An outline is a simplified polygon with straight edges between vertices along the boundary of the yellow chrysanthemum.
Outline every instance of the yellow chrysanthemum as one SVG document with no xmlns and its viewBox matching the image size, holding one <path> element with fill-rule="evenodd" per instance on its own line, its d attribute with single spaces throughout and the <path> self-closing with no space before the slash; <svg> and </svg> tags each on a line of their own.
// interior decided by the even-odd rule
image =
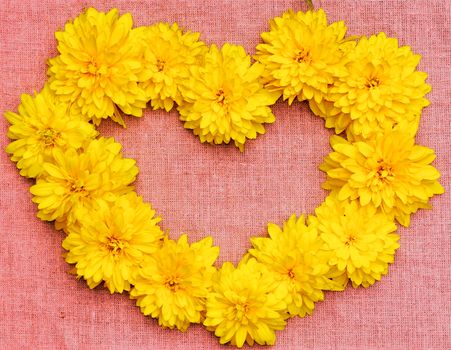
<svg viewBox="0 0 451 350">
<path fill-rule="evenodd" d="M 72 22 L 66 24 L 64 30 L 55 33 L 58 43 L 58 50 L 60 55 L 49 60 L 49 66 L 48 75 L 51 88 L 62 101 L 70 103 L 74 110 L 90 119 L 97 125 L 105 118 L 109 117 L 123 125 L 123 121 L 118 108 L 127 114 L 140 117 L 147 101 L 145 93 L 137 84 L 143 79 L 142 46 L 139 41 L 139 37 L 132 29 L 132 16 L 128 13 L 119 17 L 118 10 L 114 9 L 105 14 L 93 8 L 89 8 Z"/>
<path fill-rule="evenodd" d="M 113 138 L 102 138 L 88 142 L 81 153 L 70 147 L 66 152 L 56 147 L 53 151 L 53 161 L 43 165 L 44 171 L 43 175 L 37 179 L 37 184 L 31 187 L 30 191 L 34 196 L 32 201 L 38 204 L 38 217 L 43 220 L 50 221 L 57 220 L 57 228 L 65 228 L 66 224 L 73 224 L 83 213 L 76 213 L 85 207 L 90 209 L 97 199 L 103 199 L 110 202 L 114 202 L 118 196 L 132 191 L 133 187 L 129 185 L 135 180 L 138 170 L 133 159 L 122 158 L 121 145 L 115 142 Z"/>
<path fill-rule="evenodd" d="M 379 133 L 374 139 L 352 143 L 338 136 L 331 136 L 331 145 L 334 150 L 319 168 L 328 174 L 323 188 L 336 192 L 339 200 L 350 199 L 358 199 L 362 207 L 370 204 L 378 208 L 384 213 L 394 216 L 401 225 L 408 226 L 410 222 L 410 214 L 416 212 L 420 208 L 429 208 L 428 200 L 434 195 L 443 193 L 445 189 L 437 182 L 441 174 L 430 164 L 435 158 L 434 150 L 426 147 L 415 145 L 411 133 L 398 130 L 394 130 L 383 133 Z"/>
<path fill-rule="evenodd" d="M 329 85 L 328 83 L 327 93 L 325 93 L 321 102 L 317 102 L 314 98 L 309 100 L 309 106 L 313 113 L 325 120 L 325 127 L 330 128 L 334 128 L 337 135 L 344 131 L 348 127 L 352 120 L 349 114 L 344 112 L 339 108 L 335 106 L 331 96 L 331 90 L 338 78 L 339 77 L 334 76 L 333 80 Z M 342 60 L 342 64 L 344 64 L 346 55 L 350 50 L 354 49 L 356 43 L 354 40 L 355 37 L 350 37 L 342 42 L 340 49 L 343 53 L 345 55 Z"/>
<path fill-rule="evenodd" d="M 13 141 L 6 147 L 6 152 L 11 154 L 11 159 L 16 162 L 22 176 L 34 178 L 40 175 L 43 170 L 43 163 L 52 159 L 52 149 L 57 148 L 64 150 L 70 147 L 77 149 L 81 147 L 84 142 L 97 136 L 97 132 L 92 125 L 76 116 L 68 115 L 68 104 L 57 101 L 46 84 L 43 89 L 33 97 L 27 94 L 21 95 L 21 103 L 18 108 L 18 114 L 6 111 L 5 116 L 11 125 L 8 130 L 7 136 Z"/>
<path fill-rule="evenodd" d="M 182 331 L 186 331 L 190 323 L 200 323 L 203 319 L 206 298 L 212 286 L 212 277 L 216 270 L 213 265 L 219 254 L 219 247 L 212 247 L 212 238 L 208 237 L 198 242 L 188 245 L 187 235 L 182 235 L 178 241 L 166 240 L 161 249 L 147 259 L 140 273 L 130 294 L 132 298 L 137 299 L 137 304 L 141 309 L 142 313 L 158 319 L 159 325 L 173 329 L 175 327 Z"/>
<path fill-rule="evenodd" d="M 418 125 L 417 125 L 406 120 L 403 120 L 396 124 L 391 124 L 387 123 L 384 127 L 382 127 L 376 132 L 371 134 L 370 139 L 376 139 L 377 134 L 389 134 L 393 132 L 402 133 L 406 138 L 409 137 L 414 140 L 416 136 L 418 129 Z M 359 142 L 367 142 L 369 138 L 362 135 L 357 135 L 347 131 L 346 136 L 347 141 L 352 143 Z"/>
<path fill-rule="evenodd" d="M 199 135 L 200 141 L 218 144 L 229 143 L 231 139 L 239 149 L 243 152 L 246 139 L 254 139 L 259 134 L 265 133 L 263 123 L 272 123 L 275 119 L 269 106 L 275 103 L 279 96 L 264 89 L 260 80 L 263 70 L 263 66 L 257 63 L 251 64 L 250 56 L 247 55 L 243 47 L 229 44 L 225 44 L 219 51 L 215 44 L 211 46 L 210 50 L 205 56 L 205 64 L 198 66 L 194 66 L 191 70 L 191 77 L 182 87 L 182 95 L 186 102 L 179 106 L 180 117 L 186 129 L 193 129 L 195 135 Z"/>
<path fill-rule="evenodd" d="M 248 252 L 273 272 L 279 284 L 288 291 L 287 302 L 287 309 L 291 316 L 299 316 L 303 317 L 307 314 L 312 314 L 315 302 L 323 300 L 324 296 L 322 290 L 339 289 L 328 277 L 329 267 L 327 254 L 323 254 L 323 241 L 318 235 L 316 227 L 306 226 L 303 215 L 298 220 L 294 214 L 288 221 L 284 223 L 283 229 L 273 223 L 268 225 L 269 238 L 256 237 L 251 239 L 253 247 Z"/>
<path fill-rule="evenodd" d="M 270 31 L 260 35 L 265 43 L 257 45 L 257 51 L 255 59 L 265 65 L 264 80 L 268 89 L 282 93 L 284 100 L 288 99 L 290 105 L 296 97 L 299 101 L 314 99 L 317 103 L 321 102 L 334 78 L 343 74 L 343 45 L 347 45 L 344 41 L 346 27 L 342 21 L 328 25 L 325 12 L 321 9 L 317 11 L 298 12 L 294 13 L 291 9 L 279 17 L 274 18 L 270 23 Z"/>
<path fill-rule="evenodd" d="M 320 236 L 325 241 L 325 249 L 330 253 L 329 264 L 346 274 L 352 282 L 353 287 L 363 286 L 366 288 L 373 284 L 388 272 L 388 264 L 393 263 L 395 251 L 399 248 L 399 236 L 394 233 L 397 228 L 390 216 L 376 211 L 375 207 L 371 205 L 361 207 L 357 201 L 339 201 L 334 195 L 327 197 L 324 203 L 315 210 L 317 217 L 310 217 L 311 225 L 317 226 Z"/>
<path fill-rule="evenodd" d="M 385 32 L 368 38 L 364 37 L 359 41 L 354 50 L 349 51 L 345 62 L 346 74 L 337 78 L 331 90 L 331 97 L 335 106 L 341 109 L 343 113 L 349 114 L 352 120 L 347 131 L 349 133 L 369 137 L 375 132 L 398 123 L 403 120 L 407 120 L 418 127 L 418 123 L 422 108 L 428 105 L 429 101 L 423 97 L 430 91 L 430 86 L 425 83 L 426 73 L 415 71 L 420 59 L 420 55 L 414 55 L 409 46 L 399 47 L 397 39 L 386 37 Z"/>
<path fill-rule="evenodd" d="M 220 338 L 220 344 L 230 343 L 240 348 L 247 342 L 251 346 L 255 342 L 261 345 L 273 345 L 275 341 L 275 330 L 281 330 L 285 327 L 287 315 L 285 302 L 287 294 L 287 290 L 277 282 L 276 276 L 263 265 L 252 258 L 242 260 L 236 269 L 230 262 L 225 262 L 220 270 L 213 286 L 213 290 L 207 297 L 207 312 L 204 324 L 209 331 L 214 331 L 216 336 Z"/>
<path fill-rule="evenodd" d="M 133 283 L 145 258 L 155 253 L 160 246 L 164 235 L 157 223 L 160 221 L 160 217 L 154 218 L 155 212 L 149 204 L 143 203 L 142 198 L 137 196 L 133 191 L 117 198 L 114 204 L 102 201 L 96 209 L 85 212 L 79 226 L 72 226 L 68 228 L 68 235 L 62 243 L 64 249 L 68 251 L 65 258 L 69 264 L 76 264 L 74 271 L 79 278 L 83 277 L 87 282 L 90 288 L 94 288 L 103 281 L 111 293 L 131 290 L 129 284 Z"/>
<path fill-rule="evenodd" d="M 343 113 L 341 109 L 337 107 L 335 107 L 333 102 L 328 100 L 327 97 L 320 103 L 316 103 L 314 100 L 310 100 L 309 103 L 310 108 L 314 114 L 324 119 L 325 121 L 325 127 L 330 128 L 334 128 L 336 134 L 339 134 L 345 130 L 349 125 L 352 121 L 349 114 Z"/>
<path fill-rule="evenodd" d="M 182 97 L 179 88 L 180 83 L 187 79 L 190 75 L 189 71 L 190 67 L 200 63 L 204 55 L 208 50 L 207 46 L 202 42 L 198 41 L 200 34 L 198 33 L 184 32 L 179 28 L 177 23 L 170 25 L 167 23 L 160 23 L 147 27 L 141 27 L 137 29 L 140 33 L 144 46 L 144 56 L 145 78 L 140 85 L 145 91 L 147 96 L 151 101 L 153 109 L 163 108 L 168 112 L 174 107 L 174 102 L 180 105 L 182 101 Z"/>
</svg>

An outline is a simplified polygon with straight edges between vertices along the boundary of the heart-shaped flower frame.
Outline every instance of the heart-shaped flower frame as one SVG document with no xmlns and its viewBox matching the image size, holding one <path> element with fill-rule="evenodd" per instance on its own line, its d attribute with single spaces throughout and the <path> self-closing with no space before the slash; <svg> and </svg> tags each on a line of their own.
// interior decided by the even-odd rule
<svg viewBox="0 0 451 350">
<path fill-rule="evenodd" d="M 415 144 L 414 140 L 422 108 L 429 102 L 423 97 L 429 90 L 424 73 L 415 70 L 420 57 L 382 33 L 366 38 L 345 37 L 346 29 L 343 22 L 328 24 L 323 11 L 287 12 L 271 21 L 270 31 L 263 34 L 253 62 L 242 47 L 228 44 L 208 47 L 198 40 L 199 34 L 182 31 L 178 26 L 161 23 L 148 27 L 134 28 L 130 13 L 120 16 L 115 9 L 105 14 L 90 8 L 56 34 L 59 55 L 49 60 L 49 82 L 36 96 L 23 95 L 18 113 L 8 112 L 4 115 L 11 124 L 7 135 L 13 140 L 6 149 L 24 177 L 37 178 L 31 189 L 40 219 L 50 221 L 68 234 L 62 245 L 67 250 L 66 261 L 74 266 L 74 273 L 92 288 L 102 283 L 113 293 L 128 291 L 144 314 L 158 319 L 160 325 L 185 331 L 191 323 L 202 323 L 224 342 L 241 347 L 245 343 L 274 344 L 276 330 L 284 329 L 287 318 L 312 314 L 315 302 L 322 300 L 324 290 L 343 290 L 350 281 L 354 287 L 369 287 L 386 273 L 399 245 L 395 221 L 408 227 L 411 214 L 420 208 L 428 208 L 429 198 L 444 191 L 438 182 L 439 172 L 429 164 L 435 159 L 433 150 Z M 233 142 L 242 151 L 247 140 L 265 132 L 263 124 L 276 120 L 269 107 L 281 96 L 291 104 L 294 100 L 307 101 L 315 114 L 325 119 L 326 126 L 346 135 L 331 137 L 332 152 L 320 167 L 328 175 L 323 187 L 332 192 L 309 218 L 291 216 L 282 227 L 268 224 L 268 237 L 253 237 L 252 246 L 237 266 L 227 262 L 218 270 L 214 265 L 220 249 L 213 247 L 211 236 L 189 245 L 187 235 L 174 242 L 160 228 L 154 210 L 134 192 L 131 185 L 139 171 L 134 161 L 122 157 L 120 143 L 98 136 L 95 126 L 108 117 L 125 126 L 121 113 L 140 117 L 149 100 L 152 108 L 170 110 L 176 106 L 186 129 L 192 129 L 202 142 L 217 144 Z"/>
</svg>

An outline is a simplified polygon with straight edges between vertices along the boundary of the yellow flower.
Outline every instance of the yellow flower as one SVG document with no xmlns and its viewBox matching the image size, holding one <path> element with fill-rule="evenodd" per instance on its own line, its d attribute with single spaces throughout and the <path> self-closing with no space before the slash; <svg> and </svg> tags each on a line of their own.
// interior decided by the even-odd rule
<svg viewBox="0 0 451 350">
<path fill-rule="evenodd" d="M 186 129 L 193 129 L 195 135 L 199 135 L 200 141 L 218 144 L 229 143 L 233 139 L 236 147 L 243 151 L 246 139 L 254 139 L 259 134 L 265 133 L 263 123 L 272 123 L 275 119 L 269 106 L 275 103 L 279 96 L 264 89 L 260 81 L 260 77 L 264 67 L 258 63 L 252 64 L 250 58 L 245 52 L 243 47 L 229 44 L 225 44 L 220 50 L 213 44 L 205 57 L 205 63 L 200 66 L 196 66 L 191 69 L 191 78 L 181 87 L 183 97 L 186 102 L 179 106 L 180 117 Z"/>
<path fill-rule="evenodd" d="M 220 338 L 220 344 L 230 343 L 240 348 L 246 343 L 253 345 L 254 341 L 261 345 L 273 345 L 275 341 L 275 330 L 282 330 L 285 326 L 287 317 L 285 300 L 287 293 L 286 289 L 278 284 L 276 276 L 253 258 L 249 258 L 241 261 L 236 269 L 230 262 L 225 262 L 220 270 L 213 286 L 213 290 L 207 297 L 207 312 L 204 324 L 209 331 L 214 331 L 216 336 Z"/>
<path fill-rule="evenodd" d="M 303 317 L 307 314 L 312 314 L 314 307 L 314 303 L 324 299 L 322 290 L 338 289 L 328 277 L 329 268 L 328 261 L 329 256 L 322 253 L 323 241 L 318 235 L 316 227 L 306 226 L 303 215 L 297 219 L 293 214 L 288 221 L 284 223 L 283 229 L 273 223 L 268 225 L 269 238 L 256 237 L 251 239 L 253 247 L 249 253 L 273 272 L 278 283 L 288 291 L 287 302 L 287 309 L 291 316 L 299 316 Z"/>
<path fill-rule="evenodd" d="M 416 212 L 420 208 L 429 208 L 428 200 L 435 194 L 440 194 L 445 191 L 438 181 L 440 174 L 430 163 L 436 158 L 432 149 L 414 144 L 414 139 L 409 131 L 395 130 L 380 133 L 373 139 L 351 143 L 338 136 L 331 136 L 331 145 L 334 150 L 319 168 L 328 174 L 323 188 L 336 192 L 339 200 L 350 199 L 358 199 L 362 207 L 371 204 L 386 214 L 394 216 L 399 223 L 405 226 L 409 226 L 410 220 L 410 214 Z"/>
<path fill-rule="evenodd" d="M 418 125 L 407 120 L 403 120 L 396 124 L 385 123 L 385 125 L 380 127 L 377 131 L 371 133 L 369 137 L 365 137 L 361 134 L 354 134 L 347 129 L 346 136 L 347 141 L 352 143 L 359 142 L 366 142 L 370 139 L 376 139 L 377 134 L 389 134 L 395 132 L 402 133 L 405 137 L 409 137 L 414 140 L 418 129 Z"/>
<path fill-rule="evenodd" d="M 352 121 L 349 114 L 343 113 L 341 109 L 334 106 L 334 102 L 330 101 L 325 97 L 320 103 L 316 103 L 313 99 L 309 101 L 310 108 L 314 114 L 324 119 L 325 121 L 325 126 L 328 128 L 334 128 L 336 134 L 339 134 L 345 130 L 349 125 Z"/>
<path fill-rule="evenodd" d="M 21 95 L 21 103 L 18 108 L 18 114 L 6 111 L 5 116 L 11 125 L 8 130 L 8 137 L 13 141 L 6 147 L 6 152 L 11 154 L 11 159 L 16 162 L 22 176 L 33 178 L 39 176 L 43 170 L 43 163 L 51 159 L 53 148 L 66 149 L 70 146 L 78 150 L 85 141 L 97 137 L 97 132 L 92 125 L 76 116 L 68 115 L 67 104 L 56 101 L 54 96 L 46 84 L 41 91 L 33 97 L 27 94 Z"/>
<path fill-rule="evenodd" d="M 430 86 L 425 83 L 426 73 L 415 71 L 421 56 L 413 54 L 409 46 L 399 48 L 397 39 L 387 38 L 384 32 L 369 38 L 364 37 L 359 41 L 354 50 L 350 50 L 347 56 L 345 65 L 346 71 L 345 75 L 338 77 L 331 90 L 331 98 L 334 102 L 335 107 L 339 108 L 345 113 L 349 114 L 352 121 L 349 126 L 348 133 L 370 137 L 372 133 L 406 120 L 418 127 L 418 123 L 422 108 L 428 105 L 429 101 L 423 97 L 430 91 Z"/>
<path fill-rule="evenodd" d="M 166 23 L 160 23 L 147 27 L 141 27 L 137 29 L 140 33 L 141 39 L 144 43 L 144 57 L 145 79 L 140 85 L 145 91 L 151 102 L 153 109 L 164 108 L 167 112 L 173 108 L 174 102 L 180 105 L 182 101 L 182 97 L 180 93 L 179 86 L 182 81 L 186 80 L 189 76 L 190 67 L 200 63 L 208 48 L 203 42 L 198 41 L 200 34 L 198 33 L 184 32 L 179 28 L 177 23 L 170 25 Z"/>
<path fill-rule="evenodd" d="M 361 285 L 366 288 L 373 284 L 388 272 L 388 264 L 393 263 L 395 251 L 399 248 L 399 236 L 394 233 L 397 228 L 392 219 L 383 213 L 377 212 L 375 207 L 371 205 L 361 207 L 357 201 L 340 201 L 333 195 L 326 198 L 325 202 L 315 210 L 317 217 L 311 217 L 311 224 L 317 227 L 321 237 L 325 243 L 325 248 L 330 254 L 329 264 L 346 274 L 355 288 Z"/>
<path fill-rule="evenodd" d="M 300 101 L 314 99 L 317 103 L 321 102 L 334 78 L 343 74 L 343 45 L 347 45 L 344 39 L 346 28 L 343 21 L 338 22 L 328 25 L 325 12 L 321 9 L 315 12 L 311 11 L 294 13 L 291 9 L 279 17 L 274 18 L 270 23 L 270 31 L 262 34 L 263 44 L 258 44 L 255 59 L 265 65 L 264 80 L 268 89 L 282 93 L 284 100 L 288 99 L 290 105 L 296 97 Z"/>
<path fill-rule="evenodd" d="M 37 184 L 31 187 L 30 191 L 34 196 L 32 201 L 38 204 L 38 217 L 43 220 L 50 221 L 57 220 L 57 228 L 63 228 L 74 223 L 84 213 L 77 213 L 84 208 L 91 209 L 97 200 L 102 199 L 113 203 L 119 195 L 126 194 L 134 189 L 129 185 L 135 180 L 138 170 L 133 159 L 122 158 L 120 144 L 115 142 L 113 138 L 101 138 L 87 143 L 83 148 L 83 152 L 79 153 L 73 148 L 63 151 L 57 147 L 53 151 L 53 160 L 43 165 L 44 171 L 43 175 L 37 179 Z"/>
<path fill-rule="evenodd" d="M 339 108 L 335 106 L 331 96 L 331 90 L 339 77 L 334 76 L 333 81 L 328 84 L 327 93 L 325 93 L 321 102 L 317 102 L 314 98 L 309 100 L 309 106 L 313 113 L 325 120 L 325 127 L 330 128 L 334 128 L 336 134 L 339 134 L 346 130 L 352 120 L 349 114 L 344 112 Z M 346 54 L 355 47 L 356 43 L 354 40 L 355 37 L 351 37 L 344 40 L 340 46 L 340 49 L 343 53 L 345 55 L 342 60 L 342 64 L 344 65 Z"/>
<path fill-rule="evenodd" d="M 75 271 L 79 279 L 83 277 L 91 288 L 97 287 L 103 280 L 110 293 L 128 291 L 136 276 L 145 258 L 155 253 L 160 246 L 164 235 L 157 223 L 160 221 L 160 217 L 154 218 L 155 212 L 149 204 L 143 203 L 142 198 L 137 196 L 133 191 L 117 198 L 114 204 L 103 201 L 93 210 L 86 211 L 78 226 L 69 226 L 68 235 L 62 243 L 64 249 L 68 251 L 65 258 L 69 264 L 75 264 Z"/>
<path fill-rule="evenodd" d="M 93 8 L 89 8 L 72 22 L 66 24 L 64 30 L 55 33 L 58 43 L 58 50 L 60 55 L 49 60 L 49 66 L 48 75 L 51 88 L 62 101 L 70 103 L 73 109 L 93 121 L 95 125 L 100 124 L 101 120 L 110 117 L 124 126 L 123 121 L 118 108 L 125 113 L 138 117 L 142 116 L 142 109 L 146 107 L 147 100 L 144 91 L 137 85 L 143 78 L 142 49 L 138 36 L 132 29 L 132 16 L 128 13 L 119 17 L 118 10 L 114 9 L 105 14 Z"/>
<path fill-rule="evenodd" d="M 159 325 L 173 329 L 175 327 L 182 331 L 186 331 L 190 323 L 201 323 L 204 314 L 206 297 L 212 286 L 212 277 L 216 270 L 213 265 L 219 253 L 219 247 L 212 247 L 212 238 L 208 237 L 198 242 L 188 245 L 187 235 L 182 235 L 178 241 L 166 240 L 161 249 L 148 258 L 143 266 L 131 292 L 131 297 L 137 300 L 137 304 L 141 309 L 142 313 L 158 319 Z"/>
</svg>

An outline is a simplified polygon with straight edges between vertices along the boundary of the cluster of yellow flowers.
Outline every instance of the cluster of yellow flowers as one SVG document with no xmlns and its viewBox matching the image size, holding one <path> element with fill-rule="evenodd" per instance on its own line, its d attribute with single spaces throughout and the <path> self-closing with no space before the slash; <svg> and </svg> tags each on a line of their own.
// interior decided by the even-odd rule
<svg viewBox="0 0 451 350">
<path fill-rule="evenodd" d="M 200 42 L 198 33 L 185 32 L 175 24 L 160 23 L 147 27 L 134 28 L 130 13 L 120 16 L 116 8 L 104 14 L 91 7 L 56 34 L 59 55 L 49 60 L 48 82 L 36 96 L 22 95 L 18 113 L 8 112 L 4 115 L 10 123 L 8 152 L 23 176 L 37 180 L 31 189 L 40 219 L 53 222 L 67 234 L 62 244 L 67 262 L 74 265 L 73 272 L 92 288 L 102 284 L 113 294 L 128 291 L 143 313 L 157 319 L 161 326 L 185 331 L 191 323 L 202 323 L 224 343 L 242 347 L 244 343 L 275 344 L 275 331 L 284 328 L 289 317 L 312 315 L 316 302 L 324 300 L 324 291 L 341 291 L 348 285 L 368 287 L 385 275 L 399 245 L 395 221 L 409 227 L 411 214 L 422 208 L 429 208 L 429 198 L 444 191 L 438 180 L 440 174 L 431 164 L 435 157 L 433 149 L 414 144 L 421 111 L 429 103 L 424 97 L 431 87 L 425 83 L 426 74 L 416 70 L 420 57 L 382 33 L 366 38 L 347 37 L 344 22 L 328 24 L 324 11 L 287 12 L 271 21 L 270 31 L 263 34 L 253 61 L 241 46 L 226 44 L 221 48 Z M 331 137 L 332 151 L 320 167 L 328 176 L 323 186 L 331 193 L 310 217 L 292 215 L 281 227 L 269 223 L 267 237 L 252 238 L 252 246 L 236 267 L 228 261 L 218 268 L 214 265 L 219 253 L 210 236 L 190 245 L 185 234 L 176 242 L 160 229 L 154 209 L 135 193 L 132 184 L 139 172 L 134 160 L 123 158 L 120 145 L 111 138 L 99 137 L 95 126 L 108 117 L 124 126 L 123 114 L 140 117 L 147 104 L 168 111 L 176 107 L 185 126 L 204 142 L 216 144 L 233 142 L 242 151 L 247 140 L 265 132 L 263 124 L 276 120 L 270 108 L 280 96 L 290 104 L 295 100 L 308 101 L 313 112 L 338 134 Z"/>
</svg>

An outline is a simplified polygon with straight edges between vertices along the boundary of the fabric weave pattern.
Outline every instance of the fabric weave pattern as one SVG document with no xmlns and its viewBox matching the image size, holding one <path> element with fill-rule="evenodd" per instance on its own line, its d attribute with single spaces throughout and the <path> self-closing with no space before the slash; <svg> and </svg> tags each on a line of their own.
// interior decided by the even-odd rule
<svg viewBox="0 0 451 350">
<path fill-rule="evenodd" d="M 434 164 L 442 174 L 441 183 L 447 192 L 432 199 L 433 211 L 420 211 L 412 217 L 411 227 L 399 229 L 401 245 L 388 275 L 369 289 L 348 289 L 343 293 L 328 292 L 311 317 L 290 319 L 286 330 L 277 333 L 276 349 L 451 349 L 451 267 L 450 227 L 451 223 L 450 117 L 451 113 L 451 2 L 446 0 L 329 0 L 313 2 L 317 8 L 323 7 L 330 21 L 345 20 L 350 35 L 369 35 L 383 31 L 423 56 L 419 69 L 428 73 L 432 91 L 427 97 L 432 104 L 423 111 L 417 143 L 436 149 L 437 158 Z M 247 143 L 243 154 L 233 146 L 203 146 L 190 130 L 185 130 L 175 111 L 170 112 L 146 110 L 143 118 L 126 118 L 127 130 L 107 120 L 99 129 L 103 136 L 113 136 L 123 144 L 124 156 L 135 158 L 141 171 L 136 182 L 137 192 L 145 198 L 162 217 L 162 229 L 169 229 L 173 239 L 187 232 L 190 241 L 199 240 L 210 233 L 221 248 L 219 263 L 230 261 L 236 263 L 250 246 L 249 237 L 265 233 L 267 221 L 281 224 L 292 214 L 312 214 L 328 193 L 319 187 L 326 177 L 317 168 L 330 151 L 329 140 L 332 130 L 326 130 L 323 121 L 312 114 L 306 104 L 278 102 L 273 109 L 277 122 L 266 126 L 267 133 Z M 104 289 L 89 290 L 86 284 L 68 273 L 70 269 L 61 256 L 63 233 L 57 232 L 51 224 L 39 221 L 28 190 L 32 182 L 20 177 L 15 166 L 2 150 L 0 157 L 2 190 L 0 200 L 0 349 L 222 349 L 215 337 L 198 325 L 191 326 L 186 333 L 161 329 L 155 320 L 144 317 L 126 295 L 111 295 Z M 249 54 L 253 54 L 261 32 L 267 31 L 269 19 L 288 9 L 307 10 L 305 2 L 292 0 L 168 0 L 96 1 L 60 0 L 0 0 L 0 113 L 17 108 L 21 94 L 41 89 L 46 79 L 46 60 L 57 54 L 54 32 L 89 6 L 105 11 L 116 6 L 121 13 L 131 12 L 136 26 L 152 24 L 159 21 L 176 22 L 189 30 L 201 32 L 201 40 L 219 45 L 228 42 L 243 45 Z M 0 147 L 3 151 L 7 144 L 7 121 L 1 117 Z"/>
</svg>

